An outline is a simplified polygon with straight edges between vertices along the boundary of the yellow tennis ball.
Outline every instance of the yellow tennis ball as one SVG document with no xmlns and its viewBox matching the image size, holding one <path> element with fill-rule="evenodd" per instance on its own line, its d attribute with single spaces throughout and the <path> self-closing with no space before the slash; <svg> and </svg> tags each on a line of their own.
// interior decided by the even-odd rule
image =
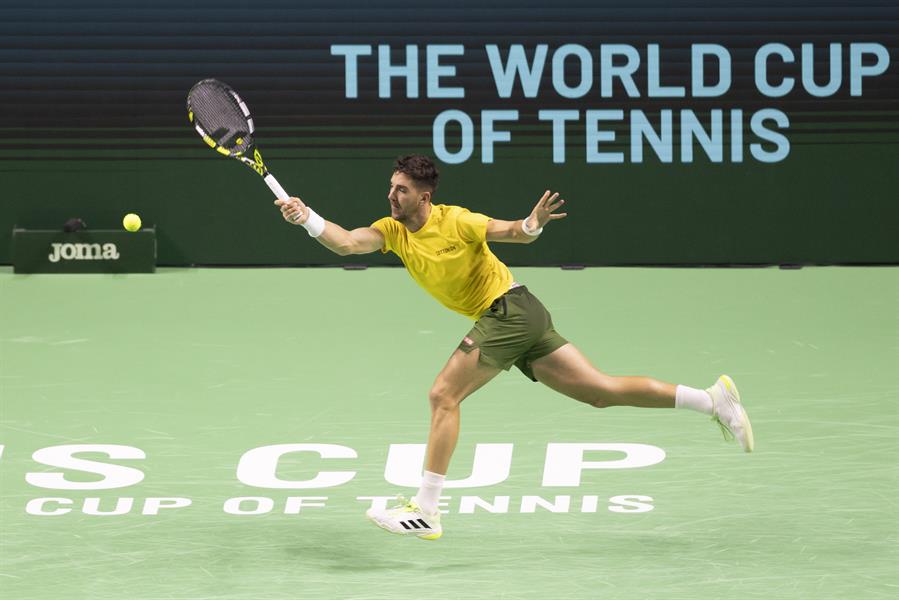
<svg viewBox="0 0 899 600">
<path fill-rule="evenodd" d="M 123 219 L 123 226 L 127 231 L 134 232 L 140 229 L 141 225 L 141 220 L 138 215 L 133 213 L 128 213 Z"/>
</svg>

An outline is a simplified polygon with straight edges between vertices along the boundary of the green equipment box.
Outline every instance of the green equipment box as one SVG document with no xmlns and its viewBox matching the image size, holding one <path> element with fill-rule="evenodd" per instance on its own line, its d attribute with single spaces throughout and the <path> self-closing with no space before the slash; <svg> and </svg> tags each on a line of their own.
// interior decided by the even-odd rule
<svg viewBox="0 0 899 600">
<path fill-rule="evenodd" d="M 29 230 L 13 229 L 12 244 L 12 261 L 15 273 L 151 273 L 155 271 L 156 261 L 156 240 L 155 229 L 148 228 L 135 232 L 116 230 L 83 230 L 71 233 L 55 230 Z"/>
</svg>

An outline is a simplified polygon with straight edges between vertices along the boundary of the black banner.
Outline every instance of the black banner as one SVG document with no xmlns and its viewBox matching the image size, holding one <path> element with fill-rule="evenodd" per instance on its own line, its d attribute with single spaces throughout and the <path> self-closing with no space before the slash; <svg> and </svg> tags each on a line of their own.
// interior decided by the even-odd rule
<svg viewBox="0 0 899 600">
<path fill-rule="evenodd" d="M 7 199 L 0 203 L 0 263 L 11 227 L 50 228 L 75 214 L 112 228 L 125 212 L 137 212 L 160 231 L 160 264 L 329 264 L 343 261 L 312 242 L 303 242 L 271 211 L 269 190 L 250 171 L 210 151 L 187 122 L 184 98 L 195 81 L 213 76 L 237 88 L 255 116 L 256 136 L 266 163 L 289 193 L 303 197 L 326 218 L 348 227 L 365 226 L 386 213 L 385 191 L 393 157 L 414 151 L 435 156 L 444 175 L 435 201 L 466 206 L 499 219 L 521 219 L 547 187 L 568 199 L 571 217 L 550 227 L 540 244 L 496 250 L 511 264 L 724 264 L 897 262 L 899 125 L 899 8 L 895 1 L 802 0 L 786 5 L 745 0 L 521 1 L 398 2 L 260 0 L 251 4 L 234 0 L 38 1 L 0 7 L 0 169 Z M 395 265 L 395 258 L 371 255 L 352 261 Z"/>
<path fill-rule="evenodd" d="M 13 232 L 12 259 L 15 273 L 151 273 L 155 271 L 156 261 L 156 236 L 154 229 L 145 229 L 135 232 L 100 230 L 84 230 L 76 232 L 40 231 L 17 229 Z"/>
</svg>

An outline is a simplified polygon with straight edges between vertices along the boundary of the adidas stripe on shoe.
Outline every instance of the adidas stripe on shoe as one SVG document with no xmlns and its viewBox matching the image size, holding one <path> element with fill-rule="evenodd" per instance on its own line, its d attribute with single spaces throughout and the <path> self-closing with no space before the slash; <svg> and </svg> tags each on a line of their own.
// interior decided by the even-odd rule
<svg viewBox="0 0 899 600">
<path fill-rule="evenodd" d="M 440 513 L 430 514 L 425 514 L 413 499 L 406 501 L 401 495 L 398 499 L 398 505 L 385 509 L 369 509 L 366 513 L 367 518 L 379 527 L 391 533 L 402 535 L 412 535 L 425 540 L 435 540 L 441 537 L 443 532 L 440 522 Z"/>
</svg>

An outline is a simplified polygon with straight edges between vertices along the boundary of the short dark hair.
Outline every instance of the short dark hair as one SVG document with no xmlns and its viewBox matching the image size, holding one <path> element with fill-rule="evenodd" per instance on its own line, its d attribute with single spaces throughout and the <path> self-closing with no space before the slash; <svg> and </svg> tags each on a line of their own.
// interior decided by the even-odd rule
<svg viewBox="0 0 899 600">
<path fill-rule="evenodd" d="M 417 184 L 430 188 L 431 192 L 435 192 L 438 186 L 439 178 L 439 172 L 436 166 L 429 156 L 414 154 L 397 157 L 394 163 L 394 172 L 402 173 L 408 176 Z"/>
</svg>

